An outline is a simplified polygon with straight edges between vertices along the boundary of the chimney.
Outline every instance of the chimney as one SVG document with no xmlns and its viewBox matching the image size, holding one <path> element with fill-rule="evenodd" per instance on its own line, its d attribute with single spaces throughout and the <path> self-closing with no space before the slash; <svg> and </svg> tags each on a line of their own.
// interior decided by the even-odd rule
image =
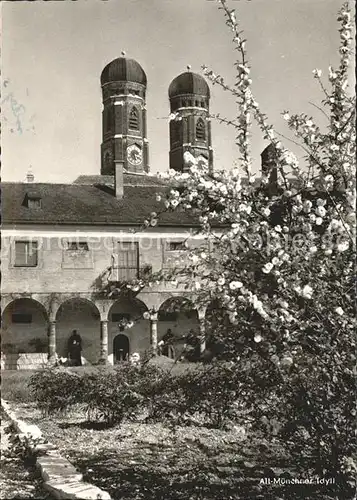
<svg viewBox="0 0 357 500">
<path fill-rule="evenodd" d="M 123 168 L 123 163 L 119 162 L 115 162 L 115 177 L 114 181 L 115 185 L 115 195 L 117 199 L 122 199 L 124 194 L 124 189 Z"/>
<path fill-rule="evenodd" d="M 265 148 L 261 154 L 261 164 L 262 174 L 269 177 L 269 186 L 273 191 L 277 189 L 278 173 L 276 162 L 276 153 L 275 146 L 271 143 Z"/>
</svg>

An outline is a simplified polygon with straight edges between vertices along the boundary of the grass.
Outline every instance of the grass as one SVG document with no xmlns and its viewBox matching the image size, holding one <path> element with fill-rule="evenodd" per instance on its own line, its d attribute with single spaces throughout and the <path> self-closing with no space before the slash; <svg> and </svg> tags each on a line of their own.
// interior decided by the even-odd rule
<svg viewBox="0 0 357 500">
<path fill-rule="evenodd" d="M 35 370 L 1 370 L 1 397 L 5 400 L 23 402 L 31 402 L 31 395 L 29 390 L 27 384 L 30 378 L 35 372 Z"/>
<path fill-rule="evenodd" d="M 38 370 L 1 370 L 1 386 L 2 398 L 5 400 L 20 402 L 31 402 L 31 394 L 27 385 L 31 377 Z M 198 365 L 194 363 L 175 363 L 170 359 L 164 356 L 159 356 L 150 360 L 150 363 L 168 369 L 174 373 L 179 374 L 190 369 L 196 368 Z M 67 367 L 69 371 L 84 373 L 91 373 L 101 368 L 98 366 L 91 366 L 78 367 Z"/>
</svg>

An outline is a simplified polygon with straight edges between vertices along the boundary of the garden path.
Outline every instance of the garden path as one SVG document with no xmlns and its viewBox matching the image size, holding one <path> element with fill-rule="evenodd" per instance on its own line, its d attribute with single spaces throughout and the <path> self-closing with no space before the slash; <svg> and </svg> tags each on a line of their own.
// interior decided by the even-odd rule
<svg viewBox="0 0 357 500">
<path fill-rule="evenodd" d="M 16 436 L 13 432 L 9 431 L 10 422 L 2 412 L 1 417 L 1 456 L 0 479 L 0 499 L 33 500 L 31 499 L 42 500 L 52 500 L 48 493 L 44 492 L 41 486 L 41 481 L 31 461 L 24 459 L 16 449 Z"/>
</svg>

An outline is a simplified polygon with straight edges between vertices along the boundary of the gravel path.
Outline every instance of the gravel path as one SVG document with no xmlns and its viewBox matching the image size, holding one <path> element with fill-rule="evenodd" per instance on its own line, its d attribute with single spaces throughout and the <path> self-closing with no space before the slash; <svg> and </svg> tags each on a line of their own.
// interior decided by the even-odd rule
<svg viewBox="0 0 357 500">
<path fill-rule="evenodd" d="M 1 453 L 0 476 L 0 499 L 26 499 L 51 500 L 47 493 L 42 490 L 40 477 L 39 478 L 33 465 L 29 459 L 25 460 L 15 451 L 16 445 L 13 441 L 16 436 L 10 431 L 9 422 L 2 412 L 1 414 Z"/>
</svg>

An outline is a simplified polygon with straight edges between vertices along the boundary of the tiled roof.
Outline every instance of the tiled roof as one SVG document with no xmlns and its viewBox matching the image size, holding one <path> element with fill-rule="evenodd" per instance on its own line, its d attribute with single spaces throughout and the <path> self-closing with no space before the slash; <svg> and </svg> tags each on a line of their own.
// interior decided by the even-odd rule
<svg viewBox="0 0 357 500">
<path fill-rule="evenodd" d="M 134 225 L 141 224 L 153 211 L 160 212 L 163 208 L 162 203 L 156 201 L 155 193 L 165 190 L 165 186 L 152 185 L 149 189 L 148 185 L 139 185 L 135 186 L 124 183 L 124 196 L 121 200 L 116 198 L 112 187 L 95 182 L 96 185 L 83 184 L 15 183 L 2 183 L 2 223 L 7 224 L 80 224 L 107 225 Z M 191 213 L 175 211 L 171 213 L 164 213 L 160 219 L 160 225 L 178 226 L 183 225 L 195 225 L 195 219 Z M 28 208 L 24 202 L 26 194 L 30 192 L 35 192 L 41 199 L 41 207 Z"/>
<path fill-rule="evenodd" d="M 168 183 L 163 179 L 159 179 L 158 177 L 148 175 L 124 173 L 123 177 L 124 179 L 124 186 L 162 186 Z M 80 175 L 74 182 L 74 184 L 89 185 L 106 185 L 114 187 L 114 176 L 106 175 Z"/>
</svg>

